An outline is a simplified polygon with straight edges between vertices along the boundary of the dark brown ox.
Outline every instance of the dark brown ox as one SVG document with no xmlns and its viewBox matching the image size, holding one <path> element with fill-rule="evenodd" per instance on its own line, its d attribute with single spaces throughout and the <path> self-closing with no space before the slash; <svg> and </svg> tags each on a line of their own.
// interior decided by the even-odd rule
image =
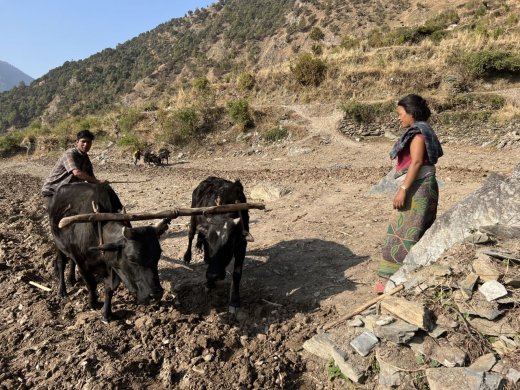
<svg viewBox="0 0 520 390">
<path fill-rule="evenodd" d="M 93 203 L 99 208 L 99 212 L 121 212 L 123 207 L 118 197 L 110 186 L 101 184 L 77 183 L 60 186 L 49 205 L 49 214 L 51 229 L 58 251 L 55 267 L 59 282 L 59 294 L 63 296 L 67 294 L 64 279 L 64 270 L 67 257 L 73 260 L 86 284 L 89 292 L 89 306 L 95 309 L 98 305 L 97 285 L 96 276 L 104 277 L 105 291 L 104 304 L 102 310 L 102 318 L 104 322 L 110 321 L 112 315 L 111 302 L 114 291 L 121 282 L 132 292 L 136 294 L 138 304 L 146 304 L 160 300 L 163 293 L 158 274 L 158 263 L 161 253 L 159 237 L 167 228 L 167 221 L 163 220 L 156 228 L 151 226 L 132 228 L 129 223 L 111 221 L 99 223 L 77 223 L 61 229 L 57 225 L 63 217 L 75 215 L 92 213 Z"/>
<path fill-rule="evenodd" d="M 192 242 L 196 232 L 198 232 L 196 247 L 204 250 L 204 260 L 208 265 L 206 273 L 207 285 L 210 289 L 214 287 L 217 280 L 224 280 L 226 273 L 226 268 L 234 257 L 234 265 L 230 295 L 229 310 L 234 313 L 240 305 L 240 299 L 239 288 L 244 260 L 248 241 L 254 241 L 249 232 L 249 211 L 242 211 L 208 217 L 204 215 L 192 216 L 189 231 L 189 241 L 187 250 L 184 255 L 184 262 L 189 263 L 192 257 Z M 218 177 L 208 177 L 193 190 L 191 207 L 207 207 L 226 204 L 243 203 L 247 202 L 242 185 L 239 180 L 232 182 Z"/>
</svg>

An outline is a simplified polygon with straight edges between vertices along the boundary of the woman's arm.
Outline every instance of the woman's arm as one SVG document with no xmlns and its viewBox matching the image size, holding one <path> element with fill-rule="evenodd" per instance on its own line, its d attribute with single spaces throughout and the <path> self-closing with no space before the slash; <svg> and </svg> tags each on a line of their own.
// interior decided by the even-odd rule
<svg viewBox="0 0 520 390">
<path fill-rule="evenodd" d="M 415 136 L 412 140 L 410 144 L 410 149 L 411 163 L 409 167 L 404 181 L 394 198 L 393 203 L 393 207 L 396 209 L 400 209 L 404 206 L 406 199 L 406 195 L 408 190 L 416 179 L 422 165 L 424 161 L 426 150 L 425 143 L 423 138 L 419 136 Z"/>
</svg>

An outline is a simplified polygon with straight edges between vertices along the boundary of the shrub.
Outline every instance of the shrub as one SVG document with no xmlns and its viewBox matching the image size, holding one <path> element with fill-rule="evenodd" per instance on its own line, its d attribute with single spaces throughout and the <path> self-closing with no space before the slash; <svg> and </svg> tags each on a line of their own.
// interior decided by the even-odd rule
<svg viewBox="0 0 520 390">
<path fill-rule="evenodd" d="M 291 67 L 291 71 L 299 84 L 308 85 L 319 86 L 324 79 L 325 79 L 327 67 L 324 61 L 320 59 L 314 57 L 309 53 L 302 53 L 297 59 L 295 64 Z"/>
<path fill-rule="evenodd" d="M 311 49 L 314 55 L 315 54 L 317 56 L 321 55 L 323 51 L 322 46 L 318 44 L 313 44 Z"/>
<path fill-rule="evenodd" d="M 237 80 L 238 88 L 243 91 L 248 90 L 252 90 L 256 82 L 254 76 L 253 77 L 250 73 L 244 72 L 239 75 Z"/>
<path fill-rule="evenodd" d="M 320 28 L 314 26 L 309 34 L 309 37 L 313 40 L 317 42 L 318 42 L 324 39 L 325 35 Z"/>
<path fill-rule="evenodd" d="M 204 92 L 209 91 L 210 87 L 210 83 L 208 79 L 206 77 L 202 76 L 201 77 L 197 77 L 193 79 L 192 83 L 192 87 L 197 91 L 200 92 Z"/>
<path fill-rule="evenodd" d="M 288 132 L 287 128 L 286 128 L 282 126 L 278 126 L 271 129 L 264 134 L 264 139 L 269 142 L 276 142 L 281 140 L 287 138 L 289 133 Z"/>
<path fill-rule="evenodd" d="M 176 110 L 170 115 L 166 115 L 163 111 L 159 116 L 159 120 L 163 129 L 162 137 L 164 141 L 177 145 L 181 145 L 186 144 L 189 140 L 197 135 L 197 133 L 199 118 L 195 109 L 191 107 L 184 107 Z"/>
<path fill-rule="evenodd" d="M 144 143 L 137 137 L 138 136 L 125 134 L 118 142 L 118 145 L 122 147 L 130 147 L 133 149 L 138 149 L 138 148 L 142 149 L 144 147 Z"/>
<path fill-rule="evenodd" d="M 347 35 L 348 36 L 343 37 L 342 42 L 341 40 L 340 46 L 345 49 L 351 49 L 355 48 L 359 46 L 359 40 Z"/>
<path fill-rule="evenodd" d="M 346 116 L 353 119 L 359 123 L 369 123 L 374 121 L 378 118 L 382 116 L 392 112 L 395 108 L 395 102 L 391 101 L 382 102 L 376 103 L 366 103 L 360 102 L 353 100 L 349 100 L 341 105 L 341 109 L 344 111 Z"/>
<path fill-rule="evenodd" d="M 122 114 L 119 120 L 119 126 L 121 130 L 125 133 L 129 132 L 139 121 L 140 119 L 140 113 L 136 110 L 132 109 L 122 113 Z"/>
<path fill-rule="evenodd" d="M 24 137 L 23 132 L 19 131 L 13 131 L 15 132 L 10 132 L 4 135 L 0 136 L 0 155 L 6 155 L 11 154 L 17 150 Z"/>
<path fill-rule="evenodd" d="M 236 99 L 234 100 L 228 101 L 226 106 L 228 113 L 230 117 L 234 123 L 239 125 L 243 128 L 251 127 L 253 125 L 253 121 L 250 114 L 249 109 L 249 105 L 246 99 Z"/>
<path fill-rule="evenodd" d="M 495 74 L 520 74 L 520 55 L 511 51 L 502 51 L 482 50 L 484 51 L 464 52 L 462 54 L 458 59 L 460 65 L 466 68 L 470 75 L 476 77 L 489 76 Z"/>
</svg>

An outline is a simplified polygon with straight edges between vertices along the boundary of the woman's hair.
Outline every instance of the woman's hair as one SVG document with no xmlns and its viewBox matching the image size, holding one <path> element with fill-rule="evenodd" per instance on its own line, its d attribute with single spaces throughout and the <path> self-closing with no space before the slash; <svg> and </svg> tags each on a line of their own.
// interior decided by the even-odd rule
<svg viewBox="0 0 520 390">
<path fill-rule="evenodd" d="M 398 101 L 397 105 L 403 107 L 405 111 L 409 114 L 413 116 L 416 121 L 427 121 L 431 114 L 427 101 L 420 96 L 415 94 L 409 94 Z"/>
</svg>

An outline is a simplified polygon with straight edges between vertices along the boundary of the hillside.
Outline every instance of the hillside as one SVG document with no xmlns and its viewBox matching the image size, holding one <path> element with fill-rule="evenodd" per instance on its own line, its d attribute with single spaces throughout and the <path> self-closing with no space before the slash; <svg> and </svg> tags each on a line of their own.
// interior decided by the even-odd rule
<svg viewBox="0 0 520 390">
<path fill-rule="evenodd" d="M 25 85 L 29 85 L 33 80 L 32 78 L 20 70 L 6 62 L 0 60 L 0 92 L 7 91 L 23 82 Z"/>
<path fill-rule="evenodd" d="M 127 146 L 167 143 L 182 146 L 215 131 L 241 131 L 252 128 L 263 134 L 279 126 L 280 105 L 322 102 L 343 106 L 349 127 L 344 133 L 381 134 L 381 123 L 389 123 L 394 101 L 401 95 L 411 92 L 423 94 L 432 101 L 440 132 L 451 138 L 453 124 L 463 123 L 496 140 L 512 129 L 511 124 L 519 116 L 517 87 L 520 70 L 518 5 L 516 1 L 480 1 L 476 0 L 438 1 L 365 1 L 361 0 L 339 1 L 262 1 L 222 0 L 212 6 L 170 21 L 112 49 L 107 49 L 81 61 L 67 62 L 47 74 L 28 87 L 22 86 L 0 95 L 0 132 L 10 131 L 0 141 L 0 152 L 7 152 L 26 136 L 50 138 L 45 147 L 62 144 L 80 127 L 88 127 L 100 134 Z M 380 130 L 359 129 L 362 125 Z M 480 136 L 470 142 L 481 141 Z"/>
</svg>

